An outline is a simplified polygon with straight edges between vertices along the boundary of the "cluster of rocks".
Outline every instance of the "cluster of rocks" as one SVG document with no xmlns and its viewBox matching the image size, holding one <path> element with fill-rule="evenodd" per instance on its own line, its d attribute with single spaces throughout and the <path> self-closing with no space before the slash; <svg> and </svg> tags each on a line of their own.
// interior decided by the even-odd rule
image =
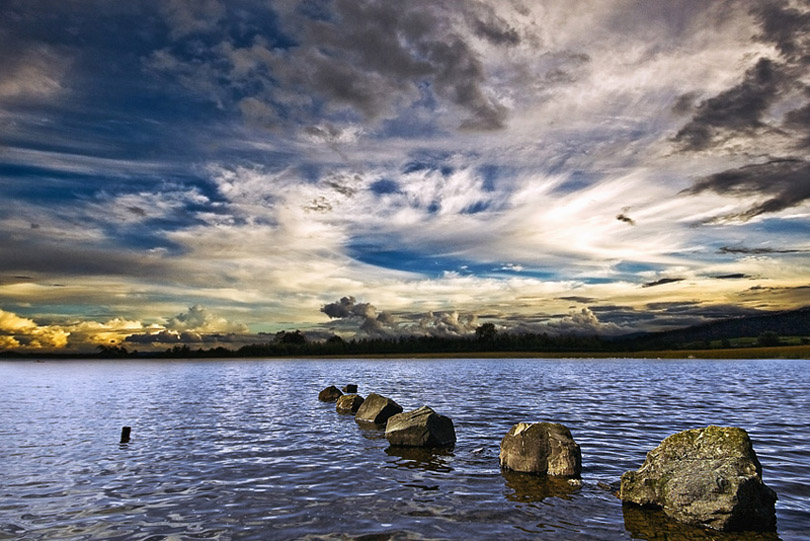
<svg viewBox="0 0 810 541">
<path fill-rule="evenodd" d="M 747 433 L 741 428 L 710 426 L 677 433 L 667 438 L 657 447 L 649 452 L 640 468 L 622 475 L 617 495 L 625 505 L 659 509 L 667 516 L 680 522 L 724 531 L 753 530 L 774 530 L 776 523 L 774 507 L 777 495 L 762 482 L 762 469 Z M 341 391 L 332 385 L 319 393 L 319 400 L 335 402 L 338 413 L 353 414 L 358 425 L 385 428 L 385 436 L 391 446 L 436 448 L 452 446 L 456 441 L 455 429 L 451 419 L 426 406 L 407 412 L 392 399 L 373 393 L 364 398 L 357 394 L 357 385 L 348 385 Z M 522 423 L 512 426 L 500 443 L 499 462 L 502 470 L 579 482 L 582 466 L 581 450 L 568 428 L 558 423 Z"/>
<path fill-rule="evenodd" d="M 344 387 L 342 391 L 333 385 L 319 392 L 319 401 L 336 402 L 336 412 L 343 414 L 352 414 L 359 425 L 372 428 L 385 428 L 385 437 L 392 446 L 401 447 L 449 447 L 456 443 L 456 435 L 452 420 L 448 417 L 439 414 L 429 407 L 424 406 L 412 411 L 404 412 L 402 407 L 392 399 L 372 392 L 365 399 L 357 393 L 357 385 L 350 384 Z"/>
</svg>

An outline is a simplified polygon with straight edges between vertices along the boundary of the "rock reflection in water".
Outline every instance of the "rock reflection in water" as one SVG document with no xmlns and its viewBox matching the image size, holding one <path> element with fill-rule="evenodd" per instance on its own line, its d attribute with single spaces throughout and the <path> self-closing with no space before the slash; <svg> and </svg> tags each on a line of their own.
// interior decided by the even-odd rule
<svg viewBox="0 0 810 541">
<path fill-rule="evenodd" d="M 359 431 L 364 438 L 371 440 L 385 440 L 385 425 L 378 425 L 373 423 L 357 422 L 356 424 L 359 429 Z"/>
<path fill-rule="evenodd" d="M 634 538 L 649 541 L 691 540 L 700 541 L 779 541 L 780 537 L 775 532 L 721 532 L 681 523 L 669 518 L 660 509 L 648 509 L 633 505 L 626 504 L 622 506 L 625 528 Z"/>
<path fill-rule="evenodd" d="M 449 465 L 454 456 L 452 448 L 432 448 L 402 447 L 392 446 L 385 449 L 385 453 L 389 456 L 398 458 L 392 465 L 397 468 L 414 469 L 435 472 L 450 472 L 454 469 Z"/>
<path fill-rule="evenodd" d="M 550 476 L 545 476 L 502 470 L 502 474 L 505 480 L 506 487 L 512 491 L 505 494 L 508 500 L 521 503 L 538 503 L 549 497 L 556 497 L 566 499 L 570 499 L 572 495 L 581 488 L 581 483 L 577 480 L 572 480 Z"/>
</svg>

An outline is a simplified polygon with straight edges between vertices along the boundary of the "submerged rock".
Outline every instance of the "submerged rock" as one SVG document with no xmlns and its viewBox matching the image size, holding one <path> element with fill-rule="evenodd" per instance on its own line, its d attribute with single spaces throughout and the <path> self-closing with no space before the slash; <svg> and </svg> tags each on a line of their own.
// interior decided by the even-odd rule
<svg viewBox="0 0 810 541">
<path fill-rule="evenodd" d="M 456 436 L 452 420 L 448 417 L 438 414 L 426 405 L 415 410 L 396 414 L 389 418 L 386 426 L 385 437 L 392 446 L 419 447 L 446 447 L 455 444 Z"/>
<path fill-rule="evenodd" d="M 363 397 L 357 394 L 347 394 L 340 396 L 337 400 L 336 409 L 337 413 L 346 414 L 355 414 L 364 401 Z"/>
<path fill-rule="evenodd" d="M 684 431 L 668 437 L 657 447 L 648 453 L 645 461 L 637 471 L 626 472 L 621 479 L 620 498 L 625 502 L 647 507 L 661 508 L 666 515 L 681 522 L 722 530 L 773 530 L 776 523 L 774 505 L 777 498 L 775 492 L 763 483 L 761 467 L 748 435 L 742 428 L 710 426 L 705 428 Z"/>
<path fill-rule="evenodd" d="M 337 401 L 339 397 L 344 394 L 336 387 L 333 385 L 324 389 L 319 393 L 318 398 L 320 401 L 331 402 Z"/>
<path fill-rule="evenodd" d="M 568 428 L 560 423 L 519 423 L 513 426 L 501 441 L 499 459 L 501 467 L 508 470 L 552 476 L 579 477 L 581 473 L 581 453 L 579 445 L 575 442 Z"/>
<path fill-rule="evenodd" d="M 355 415 L 355 419 L 358 423 L 363 424 L 385 425 L 388 419 L 392 416 L 403 411 L 403 408 L 391 399 L 375 393 L 370 393 L 358 409 Z"/>
<path fill-rule="evenodd" d="M 358 391 L 358 386 L 355 384 L 348 384 L 343 387 L 342 391 L 345 393 L 350 394 L 356 394 Z"/>
</svg>

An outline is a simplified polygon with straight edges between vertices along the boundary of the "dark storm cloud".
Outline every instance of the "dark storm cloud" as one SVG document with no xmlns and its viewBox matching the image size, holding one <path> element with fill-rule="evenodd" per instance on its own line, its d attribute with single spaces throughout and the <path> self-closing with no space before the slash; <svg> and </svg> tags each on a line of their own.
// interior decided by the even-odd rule
<svg viewBox="0 0 810 541">
<path fill-rule="evenodd" d="M 762 30 L 760 39 L 774 43 L 783 57 L 789 61 L 804 64 L 810 63 L 810 12 L 797 9 L 784 0 L 760 2 L 753 8 L 752 13 L 758 18 Z M 805 1 L 800 3 L 807 9 L 809 3 Z"/>
<path fill-rule="evenodd" d="M 476 35 L 483 38 L 496 45 L 514 46 L 519 44 L 521 40 L 518 31 L 497 15 L 492 7 L 487 4 L 482 3 L 477 5 L 477 10 L 471 10 L 468 17 L 470 21 L 470 25 Z"/>
<path fill-rule="evenodd" d="M 713 276 L 713 278 L 717 279 L 726 280 L 741 279 L 750 278 L 752 277 L 748 275 L 743 273 L 734 273 L 728 274 L 723 275 Z"/>
<path fill-rule="evenodd" d="M 756 255 L 779 254 L 808 253 L 808 250 L 792 249 L 760 248 L 751 248 L 740 246 L 731 247 L 729 246 L 723 246 L 717 252 L 721 254 L 733 254 Z"/>
<path fill-rule="evenodd" d="M 723 319 L 761 314 L 763 311 L 727 304 L 704 304 L 698 301 L 678 301 L 674 302 L 661 302 L 649 303 L 642 309 L 624 306 L 606 306 L 592 309 L 603 323 L 612 323 L 628 329 L 665 330 L 686 327 Z"/>
<path fill-rule="evenodd" d="M 385 106 L 389 106 L 391 95 L 401 95 L 401 84 L 407 81 L 413 92 L 420 80 L 432 80 L 438 94 L 465 109 L 471 115 L 461 126 L 473 129 L 496 129 L 504 126 L 506 110 L 486 97 L 481 89 L 485 79 L 482 65 L 471 48 L 447 23 L 449 13 L 428 3 L 400 4 L 372 1 L 338 0 L 335 5 L 340 25 L 314 21 L 309 37 L 312 47 L 329 47 L 339 58 L 329 58 L 328 64 L 333 67 L 334 80 L 322 79 L 314 89 L 340 101 L 349 98 L 345 93 L 349 87 L 360 91 L 351 93 L 354 105 L 368 117 L 372 118 L 382 113 Z M 488 28 L 494 36 L 497 19 L 493 14 Z M 484 23 L 475 18 L 479 27 Z"/>
<path fill-rule="evenodd" d="M 685 280 L 684 278 L 664 278 L 651 282 L 644 283 L 641 287 L 646 288 L 653 287 L 675 283 Z"/>
<path fill-rule="evenodd" d="M 684 150 L 702 150 L 714 145 L 728 132 L 753 134 L 754 131 L 765 127 L 762 118 L 767 109 L 774 103 L 785 80 L 785 76 L 774 62 L 762 57 L 756 64 L 746 72 L 742 82 L 736 86 L 702 102 L 697 108 L 694 117 L 675 135 L 675 140 Z"/>
<path fill-rule="evenodd" d="M 629 210 L 629 207 L 625 207 L 620 214 L 619 213 L 616 217 L 617 220 L 628 224 L 632 226 L 636 225 L 636 222 L 631 218 L 627 214 Z"/>
<path fill-rule="evenodd" d="M 590 304 L 598 301 L 597 299 L 589 297 L 577 296 L 565 296 L 563 297 L 558 297 L 559 300 L 563 300 L 580 303 L 585 304 Z"/>
<path fill-rule="evenodd" d="M 688 113 L 692 112 L 697 95 L 693 92 L 689 92 L 682 95 L 678 97 L 672 107 L 672 112 L 677 115 L 684 115 Z"/>
<path fill-rule="evenodd" d="M 77 274 L 92 275 L 112 275 L 138 277 L 156 277 L 169 275 L 173 273 L 170 263 L 155 257 L 144 257 L 143 253 L 124 249 L 112 250 L 101 247 L 78 246 L 67 243 L 38 241 L 11 236 L 4 239 L 0 246 L 0 271 L 17 271 L 36 272 L 48 276 L 72 276 Z"/>
<path fill-rule="evenodd" d="M 692 195 L 709 191 L 724 195 L 741 196 L 746 197 L 759 195 L 767 198 L 762 202 L 758 203 L 743 212 L 725 215 L 715 219 L 715 221 L 738 220 L 746 221 L 764 214 L 778 212 L 801 204 L 810 199 L 810 162 L 800 159 L 777 159 L 760 164 L 756 164 L 721 172 L 701 179 L 685 192 Z"/>
<path fill-rule="evenodd" d="M 505 126 L 507 109 L 484 92 L 487 77 L 479 58 L 457 26 L 459 20 L 464 20 L 489 41 L 504 46 L 514 45 L 519 39 L 515 31 L 489 9 L 472 4 L 437 4 L 420 0 L 403 4 L 370 0 L 337 0 L 316 10 L 271 11 L 258 5 L 242 6 L 255 15 L 254 20 L 276 19 L 276 27 L 259 29 L 250 40 L 235 40 L 229 37 L 219 43 L 200 42 L 196 48 L 171 46 L 153 53 L 147 65 L 223 106 L 237 102 L 246 117 L 261 116 L 261 124 L 285 123 L 304 126 L 323 113 L 340 118 L 342 108 L 350 110 L 366 120 L 395 117 L 399 109 L 409 106 L 428 93 L 456 105 L 467 116 L 460 123 L 461 129 L 484 130 L 500 129 Z M 226 16 L 219 26 L 230 27 L 240 22 Z"/>
<path fill-rule="evenodd" d="M 790 130 L 794 130 L 801 134 L 796 143 L 796 147 L 802 149 L 810 149 L 810 102 L 808 105 L 788 112 L 785 116 L 784 127 Z M 806 92 L 810 97 L 810 88 Z"/>
<path fill-rule="evenodd" d="M 775 58 L 760 57 L 755 65 L 748 69 L 738 84 L 699 103 L 696 107 L 692 106 L 693 95 L 680 96 L 672 109 L 680 115 L 694 108 L 694 117 L 674 136 L 674 141 L 685 151 L 706 150 L 724 142 L 729 137 L 746 137 L 752 139 L 767 133 L 790 133 L 797 130 L 806 134 L 798 142 L 797 147 L 810 147 L 809 103 L 787 112 L 781 120 L 772 120 L 767 124 L 764 119 L 770 108 L 789 93 L 804 90 L 805 99 L 810 96 L 805 78 L 810 59 L 810 6 L 806 1 L 795 5 L 782 0 L 755 3 L 750 12 L 761 30 L 755 38 L 763 42 L 774 45 L 779 55 Z"/>
</svg>

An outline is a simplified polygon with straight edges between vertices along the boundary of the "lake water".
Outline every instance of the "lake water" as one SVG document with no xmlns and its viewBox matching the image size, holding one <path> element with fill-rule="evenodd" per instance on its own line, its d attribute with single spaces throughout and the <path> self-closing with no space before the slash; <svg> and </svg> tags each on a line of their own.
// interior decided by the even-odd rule
<svg viewBox="0 0 810 541">
<path fill-rule="evenodd" d="M 810 539 L 810 361 L 595 360 L 344 360 L 92 361 L 0 362 L 0 539 L 120 539 L 144 541 L 198 539 L 601 539 Z M 765 482 L 778 493 L 776 534 L 722 535 L 671 523 L 656 513 L 627 509 L 603 486 L 642 464 L 646 453 L 671 433 L 712 424 L 746 428 L 763 467 Z M 459 443 L 450 451 L 390 450 L 382 432 L 359 429 L 352 417 L 335 414 L 334 405 L 316 400 L 322 387 L 358 383 L 360 395 L 376 392 L 391 397 L 408 410 L 425 404 L 454 420 Z M 555 421 L 567 425 L 583 451 L 582 487 L 501 473 L 498 464 L 499 441 L 512 425 L 521 421 Z M 132 426 L 132 442 L 119 445 L 121 426 Z"/>
</svg>

